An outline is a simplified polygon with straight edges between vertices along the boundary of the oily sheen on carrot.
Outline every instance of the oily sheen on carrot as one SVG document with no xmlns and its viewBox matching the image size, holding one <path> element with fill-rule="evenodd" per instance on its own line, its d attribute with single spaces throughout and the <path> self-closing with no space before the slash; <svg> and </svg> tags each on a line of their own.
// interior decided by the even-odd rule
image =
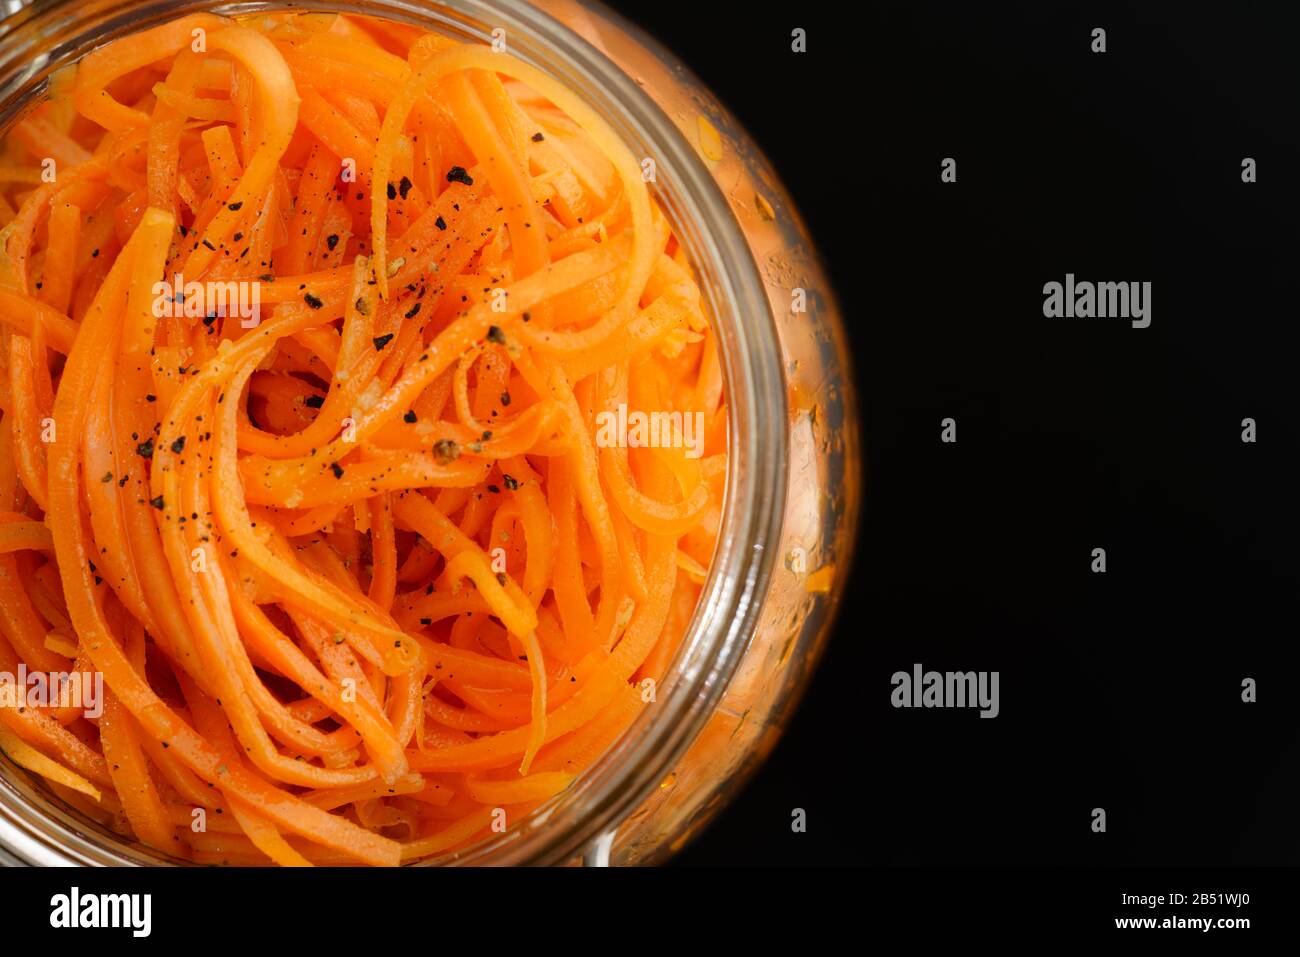
<svg viewBox="0 0 1300 957">
<path fill-rule="evenodd" d="M 227 19 L 199 13 L 123 38 L 98 49 L 52 82 L 50 96 L 11 128 L 0 150 L 0 679 L 26 671 L 104 684 L 100 701 L 22 701 L 0 709 L 0 750 L 84 813 L 141 844 L 194 863 L 394 865 L 464 848 L 510 826 L 559 793 L 636 720 L 690 622 L 719 529 L 726 459 L 726 408 L 717 348 L 690 263 L 627 149 L 581 99 L 544 73 L 505 54 L 361 17 L 295 13 Z M 629 435 L 639 418 L 665 427 Z"/>
</svg>

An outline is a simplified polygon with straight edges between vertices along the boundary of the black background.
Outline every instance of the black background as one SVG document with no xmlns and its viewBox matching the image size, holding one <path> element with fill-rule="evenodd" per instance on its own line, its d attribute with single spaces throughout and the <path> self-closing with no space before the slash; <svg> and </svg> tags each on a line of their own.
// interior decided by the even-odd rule
<svg viewBox="0 0 1300 957">
<path fill-rule="evenodd" d="M 613 4 L 670 48 L 727 104 L 770 157 L 808 222 L 831 275 L 853 343 L 868 480 L 860 545 L 837 631 L 797 716 L 769 762 L 715 824 L 677 859 L 679 864 L 1298 864 L 1296 644 L 1295 291 L 1300 66 L 1292 4 L 1122 5 L 807 2 L 783 5 L 658 1 Z M 974 711 L 892 709 L 890 675 L 920 662 L 928 669 L 1000 671 L 1001 716 L 982 721 Z M 1152 323 L 1043 318 L 1042 285 L 1070 272 L 1082 281 L 1152 281 Z M 958 443 L 940 443 L 940 419 L 957 419 Z M 940 183 L 941 158 L 957 159 L 957 183 Z M 1259 703 L 1241 703 L 1242 678 L 1257 679 Z M 1258 444 L 1241 442 L 1242 418 L 1258 420 Z M 1090 572 L 1092 548 L 1107 549 L 1107 574 Z M 1090 52 L 1092 28 L 1107 29 L 1107 53 Z M 790 52 L 792 28 L 807 30 L 807 53 Z M 791 810 L 806 809 L 808 833 L 791 833 Z M 1240 181 L 1245 156 L 1258 161 L 1258 183 Z M 1091 832 L 1092 808 L 1107 809 L 1107 833 Z"/>
</svg>

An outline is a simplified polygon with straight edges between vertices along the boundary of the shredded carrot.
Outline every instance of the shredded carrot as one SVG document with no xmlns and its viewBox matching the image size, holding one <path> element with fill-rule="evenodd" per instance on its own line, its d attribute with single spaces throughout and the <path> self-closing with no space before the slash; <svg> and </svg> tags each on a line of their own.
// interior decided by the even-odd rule
<svg viewBox="0 0 1300 957">
<path fill-rule="evenodd" d="M 57 699 L 0 708 L 0 750 L 77 807 L 170 857 L 199 863 L 392 865 L 469 848 L 563 792 L 646 708 L 642 681 L 664 676 L 707 579 L 724 489 L 727 408 L 719 355 L 696 278 L 630 151 L 580 97 L 546 74 L 507 55 L 375 19 L 329 14 L 195 15 L 134 34 L 92 52 L 8 133 L 0 166 L 0 704 L 18 667 L 104 686 L 98 704 Z"/>
<path fill-rule="evenodd" d="M 0 749 L 20 766 L 32 771 L 53 782 L 58 783 L 88 796 L 97 801 L 101 800 L 101 794 L 90 782 L 39 752 L 6 728 L 0 727 Z"/>
</svg>

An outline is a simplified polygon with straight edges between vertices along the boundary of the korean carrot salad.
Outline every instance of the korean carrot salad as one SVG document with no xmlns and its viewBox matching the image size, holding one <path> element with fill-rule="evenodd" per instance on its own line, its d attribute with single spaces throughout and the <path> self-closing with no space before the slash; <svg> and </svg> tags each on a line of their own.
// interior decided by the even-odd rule
<svg viewBox="0 0 1300 957">
<path fill-rule="evenodd" d="M 726 470 L 727 416 L 718 348 L 693 270 L 642 175 L 642 161 L 569 89 L 507 53 L 375 19 L 316 14 L 223 17 L 189 15 L 99 47 L 53 79 L 47 96 L 8 130 L 0 156 L 0 693 L 0 750 L 62 800 L 130 840 L 193 863 L 394 865 L 465 848 L 512 825 L 570 785 L 650 704 L 693 615 L 719 528 Z"/>
</svg>

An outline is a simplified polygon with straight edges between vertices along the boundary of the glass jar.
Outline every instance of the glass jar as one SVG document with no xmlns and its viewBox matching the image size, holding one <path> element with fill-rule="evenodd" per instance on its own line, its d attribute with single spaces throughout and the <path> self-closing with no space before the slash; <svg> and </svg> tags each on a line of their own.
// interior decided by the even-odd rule
<svg viewBox="0 0 1300 957">
<path fill-rule="evenodd" d="M 623 737 L 565 791 L 505 833 L 421 864 L 654 864 L 677 852 L 725 804 L 776 743 L 826 640 L 856 531 L 861 482 L 857 426 L 848 351 L 836 305 L 800 218 L 767 161 L 736 122 L 683 66 L 655 42 L 604 8 L 576 0 L 447 0 L 437 6 L 405 0 L 353 0 L 349 2 L 177 2 L 173 0 L 0 0 L 0 98 L 0 133 L 44 95 L 49 75 L 112 39 L 200 9 L 230 15 L 289 9 L 351 12 L 404 21 L 472 42 L 486 42 L 501 28 L 511 54 L 552 74 L 584 98 L 639 156 L 656 160 L 655 193 L 695 266 L 718 332 L 729 404 L 729 466 L 723 522 L 713 563 L 690 629 L 651 704 Z M 0 759 L 0 864 L 167 864 L 171 860 L 91 823 L 9 762 Z"/>
</svg>

